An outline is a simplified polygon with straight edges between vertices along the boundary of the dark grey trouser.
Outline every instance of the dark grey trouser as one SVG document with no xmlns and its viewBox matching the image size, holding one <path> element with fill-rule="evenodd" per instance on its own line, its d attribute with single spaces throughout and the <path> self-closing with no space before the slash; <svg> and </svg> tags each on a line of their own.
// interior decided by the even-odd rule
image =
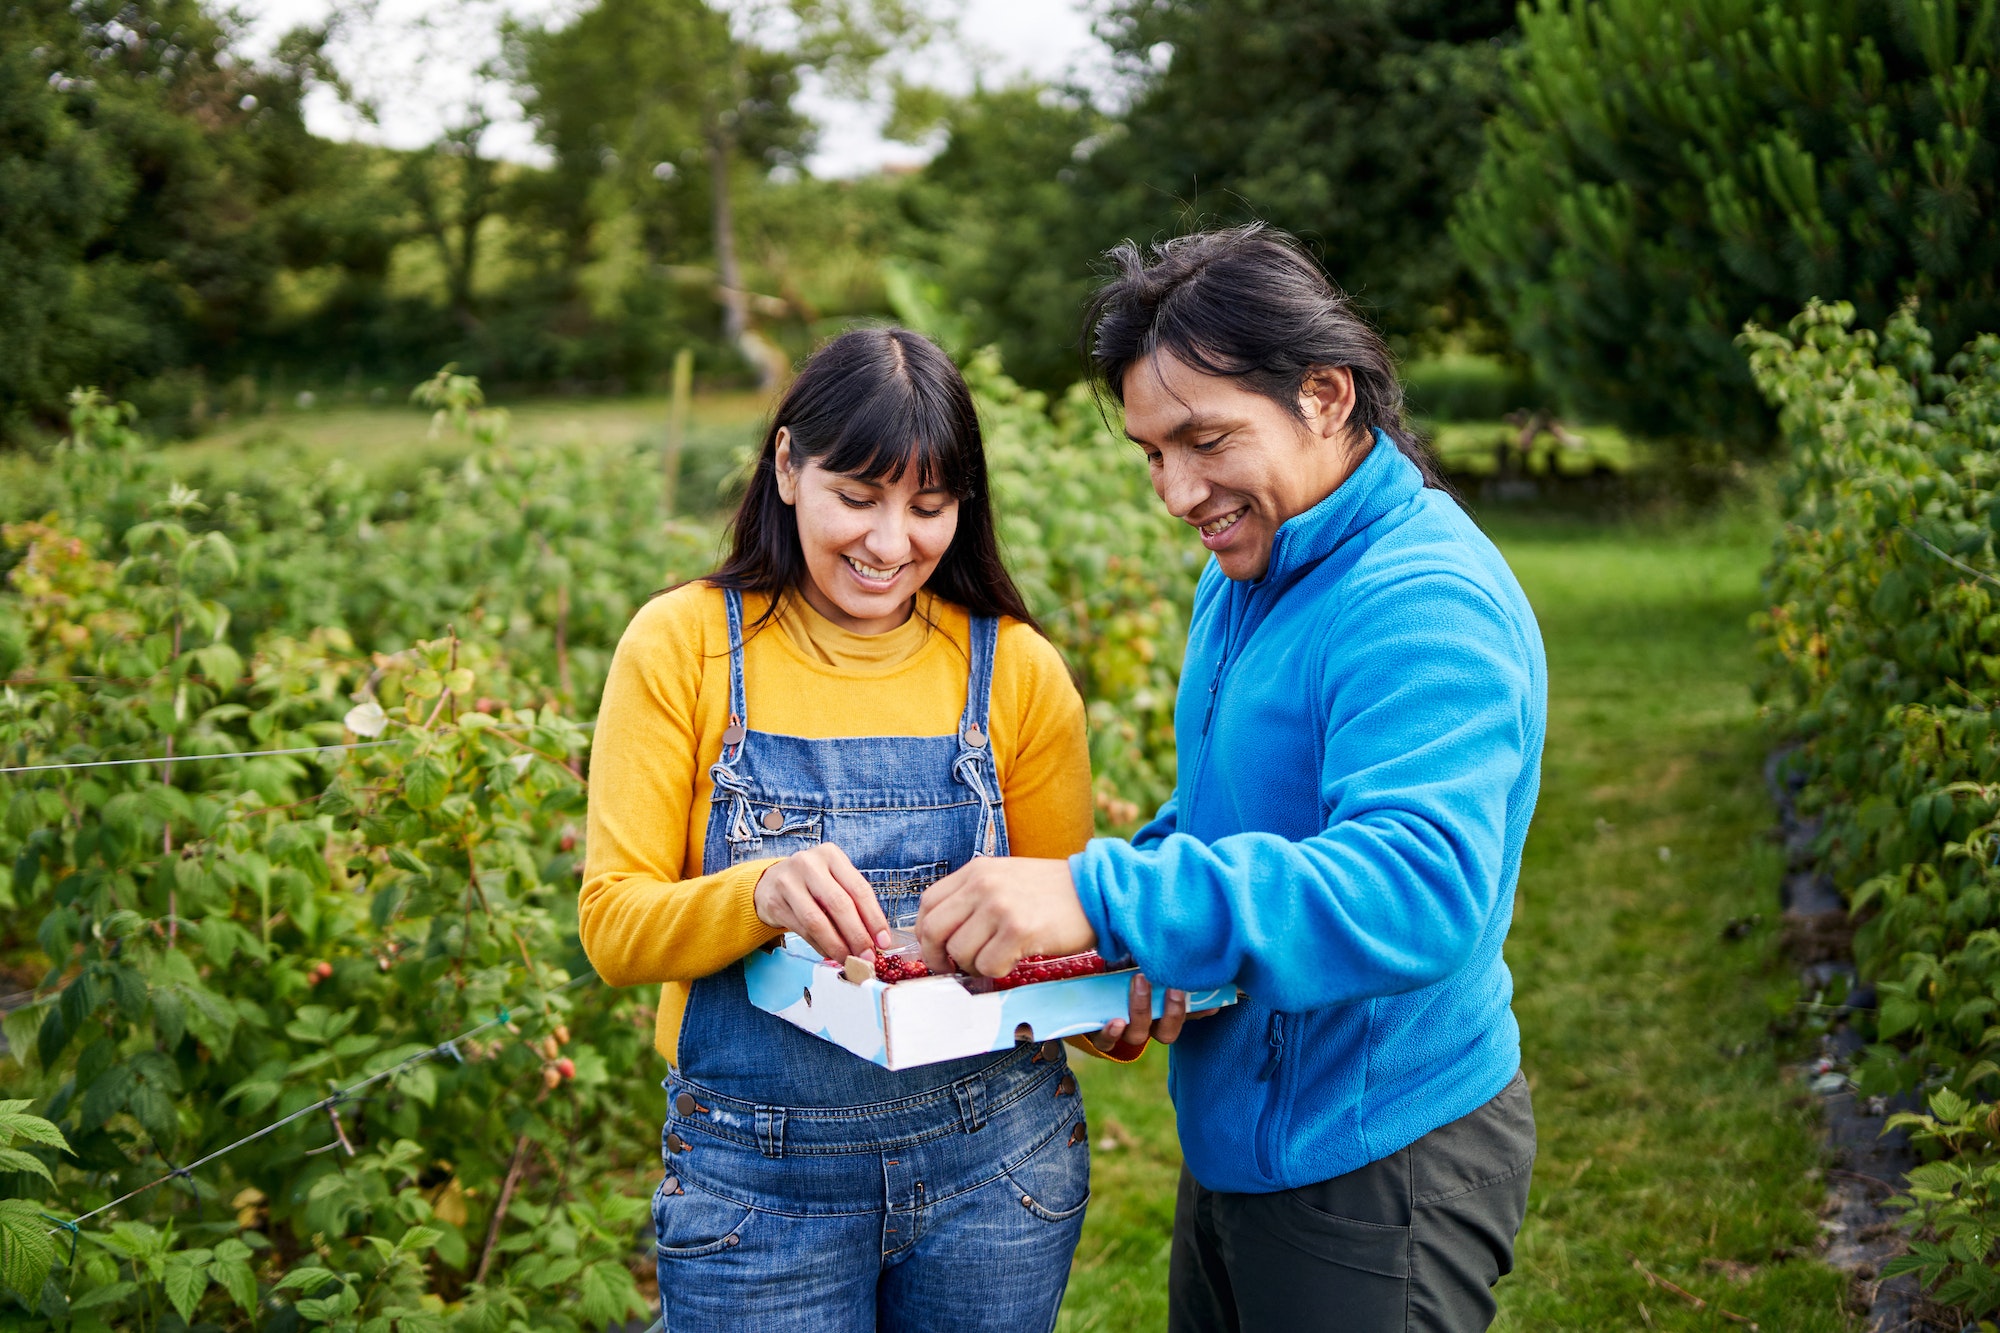
<svg viewBox="0 0 2000 1333">
<path fill-rule="evenodd" d="M 1520 1073 L 1490 1102 L 1384 1159 L 1318 1184 L 1270 1194 L 1223 1193 L 1205 1189 L 1182 1169 L 1171 1252 L 1169 1333 L 1470 1333 L 1487 1328 L 1496 1312 L 1491 1286 L 1512 1268 L 1513 1242 L 1526 1210 L 1535 1142 L 1530 1092 Z"/>
</svg>

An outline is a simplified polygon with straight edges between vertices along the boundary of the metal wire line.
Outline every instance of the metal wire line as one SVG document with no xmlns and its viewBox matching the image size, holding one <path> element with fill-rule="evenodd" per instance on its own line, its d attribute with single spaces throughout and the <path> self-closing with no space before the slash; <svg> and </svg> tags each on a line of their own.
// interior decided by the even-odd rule
<svg viewBox="0 0 2000 1333">
<path fill-rule="evenodd" d="M 394 743 L 392 738 L 348 743 L 243 752 L 224 752 L 209 754 L 178 754 L 141 758 L 54 763 L 20 766 L 0 767 L 0 775 L 117 766 L 176 764 L 185 762 L 308 754 L 333 753 L 377 747 Z M 592 721 L 570 724 L 579 730 L 591 731 L 596 723 Z"/>
<path fill-rule="evenodd" d="M 1901 530 L 1914 539 L 1933 555 L 1980 580 L 2000 586 L 2000 579 L 1954 556 L 1931 542 L 1909 525 L 1899 524 Z"/>
<path fill-rule="evenodd" d="M 335 1091 L 183 1167 L 179 1167 L 95 1209 L 67 1221 L 46 1213 L 42 1214 L 72 1235 L 73 1248 L 79 1225 L 171 1180 L 188 1177 L 196 1170 L 291 1123 L 316 1112 L 329 1111 L 369 1087 L 425 1061 L 447 1054 L 463 1062 L 456 1044 L 483 1031 L 512 1021 L 511 1009 L 503 1008 L 498 1014 L 370 1076 Z M 596 979 L 596 973 L 587 973 L 555 989 L 551 994 L 561 994 Z"/>
<path fill-rule="evenodd" d="M 226 752 L 210 754 L 180 754 L 141 758 L 54 763 L 20 766 L 0 767 L 0 774 L 6 774 L 118 766 L 176 764 L 184 762 L 338 752 L 368 748 L 393 743 L 385 740 L 243 752 Z"/>
</svg>

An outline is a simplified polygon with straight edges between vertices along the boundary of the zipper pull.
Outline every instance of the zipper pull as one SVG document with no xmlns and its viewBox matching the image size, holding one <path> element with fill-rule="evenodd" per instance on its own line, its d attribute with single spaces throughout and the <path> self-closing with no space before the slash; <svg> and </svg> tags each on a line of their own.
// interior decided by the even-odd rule
<svg viewBox="0 0 2000 1333">
<path fill-rule="evenodd" d="M 1258 1076 L 1259 1081 L 1269 1082 L 1277 1073 L 1283 1054 L 1285 1041 L 1284 1024 L 1284 1017 L 1283 1013 L 1273 1012 L 1267 1031 L 1268 1057 Z"/>
<path fill-rule="evenodd" d="M 1219 685 L 1224 669 L 1225 661 L 1220 659 L 1208 690 L 1208 700 L 1201 735 L 1206 738 L 1212 720 L 1218 695 Z"/>
</svg>

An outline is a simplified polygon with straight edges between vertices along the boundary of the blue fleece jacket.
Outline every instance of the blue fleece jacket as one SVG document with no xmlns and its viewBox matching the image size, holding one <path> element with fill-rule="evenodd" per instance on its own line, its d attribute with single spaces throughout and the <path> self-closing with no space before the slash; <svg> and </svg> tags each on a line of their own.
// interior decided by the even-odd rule
<svg viewBox="0 0 2000 1333">
<path fill-rule="evenodd" d="M 1379 432 L 1373 450 L 1333 495 L 1279 528 L 1267 573 L 1255 582 L 1230 581 L 1211 560 L 1198 587 L 1176 710 L 1179 771 L 1176 794 L 1131 842 L 1098 838 L 1070 861 L 1082 903 L 1107 957 L 1133 959 L 1156 984 L 1192 990 L 1236 983 L 1248 998 L 1186 1028 L 1173 1049 L 1170 1082 L 1185 1159 L 1196 1180 L 1215 1191 L 1272 1192 L 1328 1179 L 1385 1157 L 1496 1096 L 1520 1065 L 1511 978 L 1502 956 L 1524 842 L 1537 793 L 1546 717 L 1545 655 L 1531 607 L 1498 551 L 1446 494 L 1423 488 L 1418 470 Z"/>
</svg>

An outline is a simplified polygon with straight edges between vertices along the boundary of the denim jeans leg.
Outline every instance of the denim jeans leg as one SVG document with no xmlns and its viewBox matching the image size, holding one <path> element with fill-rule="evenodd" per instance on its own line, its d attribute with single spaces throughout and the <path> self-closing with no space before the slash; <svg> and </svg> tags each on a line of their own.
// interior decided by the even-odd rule
<svg viewBox="0 0 2000 1333">
<path fill-rule="evenodd" d="M 1000 1176 L 924 1208 L 917 1240 L 904 1255 L 890 1255 L 880 1283 L 879 1327 L 885 1333 L 1048 1333 L 1055 1325 L 1089 1196 L 1089 1147 L 1081 1118 L 1057 1120 L 1053 1131 L 1035 1150 Z M 961 1136 L 967 1150 L 979 1144 L 980 1134 Z"/>
</svg>

